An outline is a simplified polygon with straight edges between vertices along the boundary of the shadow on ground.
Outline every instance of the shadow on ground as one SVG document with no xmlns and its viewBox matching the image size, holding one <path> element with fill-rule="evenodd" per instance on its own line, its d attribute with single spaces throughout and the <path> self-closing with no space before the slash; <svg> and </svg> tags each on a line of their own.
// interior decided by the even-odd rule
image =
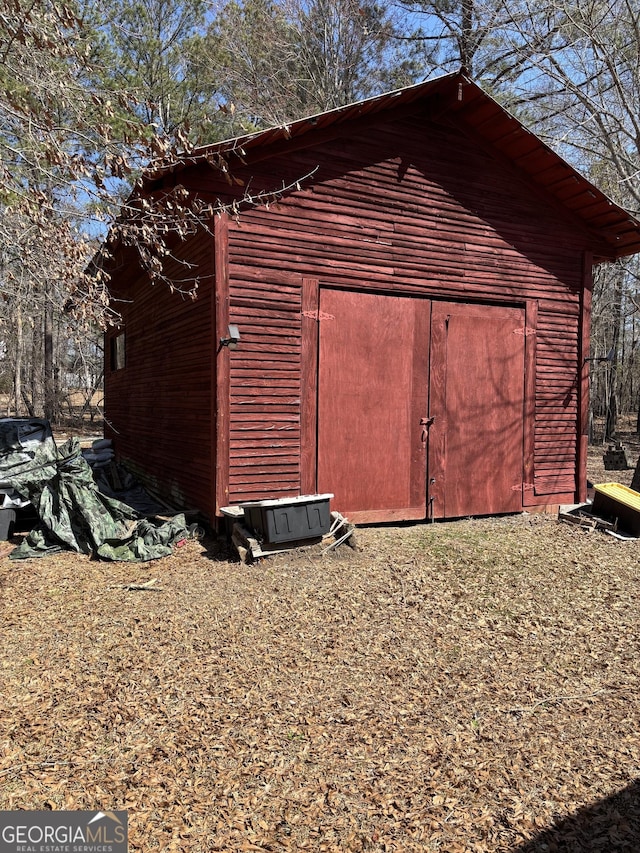
<svg viewBox="0 0 640 853">
<path fill-rule="evenodd" d="M 638 853 L 640 849 L 640 781 L 634 781 L 630 785 L 611 796 L 579 810 L 575 814 L 561 820 L 528 842 L 513 849 L 512 853 Z"/>
</svg>

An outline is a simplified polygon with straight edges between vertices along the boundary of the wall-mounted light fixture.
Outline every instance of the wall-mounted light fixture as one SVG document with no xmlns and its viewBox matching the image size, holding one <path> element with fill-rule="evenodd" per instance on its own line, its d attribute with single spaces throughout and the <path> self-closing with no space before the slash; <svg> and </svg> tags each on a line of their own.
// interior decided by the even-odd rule
<svg viewBox="0 0 640 853">
<path fill-rule="evenodd" d="M 241 338 L 239 331 L 238 326 L 234 324 L 229 324 L 228 329 L 228 338 L 220 338 L 220 348 L 227 346 L 231 350 L 236 350 Z"/>
</svg>

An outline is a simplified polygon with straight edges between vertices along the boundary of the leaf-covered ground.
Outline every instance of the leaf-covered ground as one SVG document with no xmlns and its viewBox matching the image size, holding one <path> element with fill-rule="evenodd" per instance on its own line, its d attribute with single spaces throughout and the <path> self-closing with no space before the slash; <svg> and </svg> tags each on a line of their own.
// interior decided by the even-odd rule
<svg viewBox="0 0 640 853">
<path fill-rule="evenodd" d="M 96 562 L 69 554 L 21 563 L 0 559 L 2 642 L 0 650 L 0 809 L 128 809 L 131 851 L 420 851 L 516 853 L 640 850 L 640 801 L 635 783 L 640 774 L 640 545 L 563 524 L 548 516 L 519 516 L 431 525 L 368 528 L 358 531 L 359 553 L 344 547 L 335 555 L 301 550 L 245 567 L 228 554 L 222 541 L 188 542 L 171 557 L 144 567 Z M 125 586 L 155 579 L 157 589 L 130 591 Z"/>
</svg>

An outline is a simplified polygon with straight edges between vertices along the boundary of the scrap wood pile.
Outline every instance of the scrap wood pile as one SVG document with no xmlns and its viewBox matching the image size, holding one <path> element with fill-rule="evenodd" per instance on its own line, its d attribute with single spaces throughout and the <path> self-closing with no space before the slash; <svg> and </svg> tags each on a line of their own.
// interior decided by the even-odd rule
<svg viewBox="0 0 640 853">
<path fill-rule="evenodd" d="M 5 638 L 0 659 L 0 809 L 128 809 L 131 851 L 372 851 L 472 853 L 638 852 L 640 804 L 635 787 L 640 765 L 639 585 L 637 545 L 593 536 L 549 518 L 513 518 L 358 531 L 360 550 L 343 549 L 320 556 L 307 551 L 278 555 L 248 567 L 229 559 L 222 543 L 190 541 L 148 573 L 142 566 L 98 563 L 67 552 L 19 566 L 0 560 Z"/>
</svg>

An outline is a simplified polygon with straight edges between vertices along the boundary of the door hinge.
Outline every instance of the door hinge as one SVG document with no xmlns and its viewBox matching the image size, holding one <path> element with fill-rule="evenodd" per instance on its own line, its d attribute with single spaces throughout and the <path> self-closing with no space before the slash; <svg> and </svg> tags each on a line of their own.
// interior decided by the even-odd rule
<svg viewBox="0 0 640 853">
<path fill-rule="evenodd" d="M 521 327 L 514 330 L 514 334 L 524 336 L 530 336 L 536 334 L 536 329 L 529 327 Z"/>
<path fill-rule="evenodd" d="M 522 483 L 511 486 L 511 491 L 519 491 L 521 490 L 526 491 L 532 491 L 534 488 L 534 484 L 530 483 Z"/>
<path fill-rule="evenodd" d="M 302 315 L 311 319 L 318 321 L 331 320 L 335 319 L 334 315 L 322 311 L 316 310 L 310 310 L 306 311 L 302 311 Z"/>
</svg>

